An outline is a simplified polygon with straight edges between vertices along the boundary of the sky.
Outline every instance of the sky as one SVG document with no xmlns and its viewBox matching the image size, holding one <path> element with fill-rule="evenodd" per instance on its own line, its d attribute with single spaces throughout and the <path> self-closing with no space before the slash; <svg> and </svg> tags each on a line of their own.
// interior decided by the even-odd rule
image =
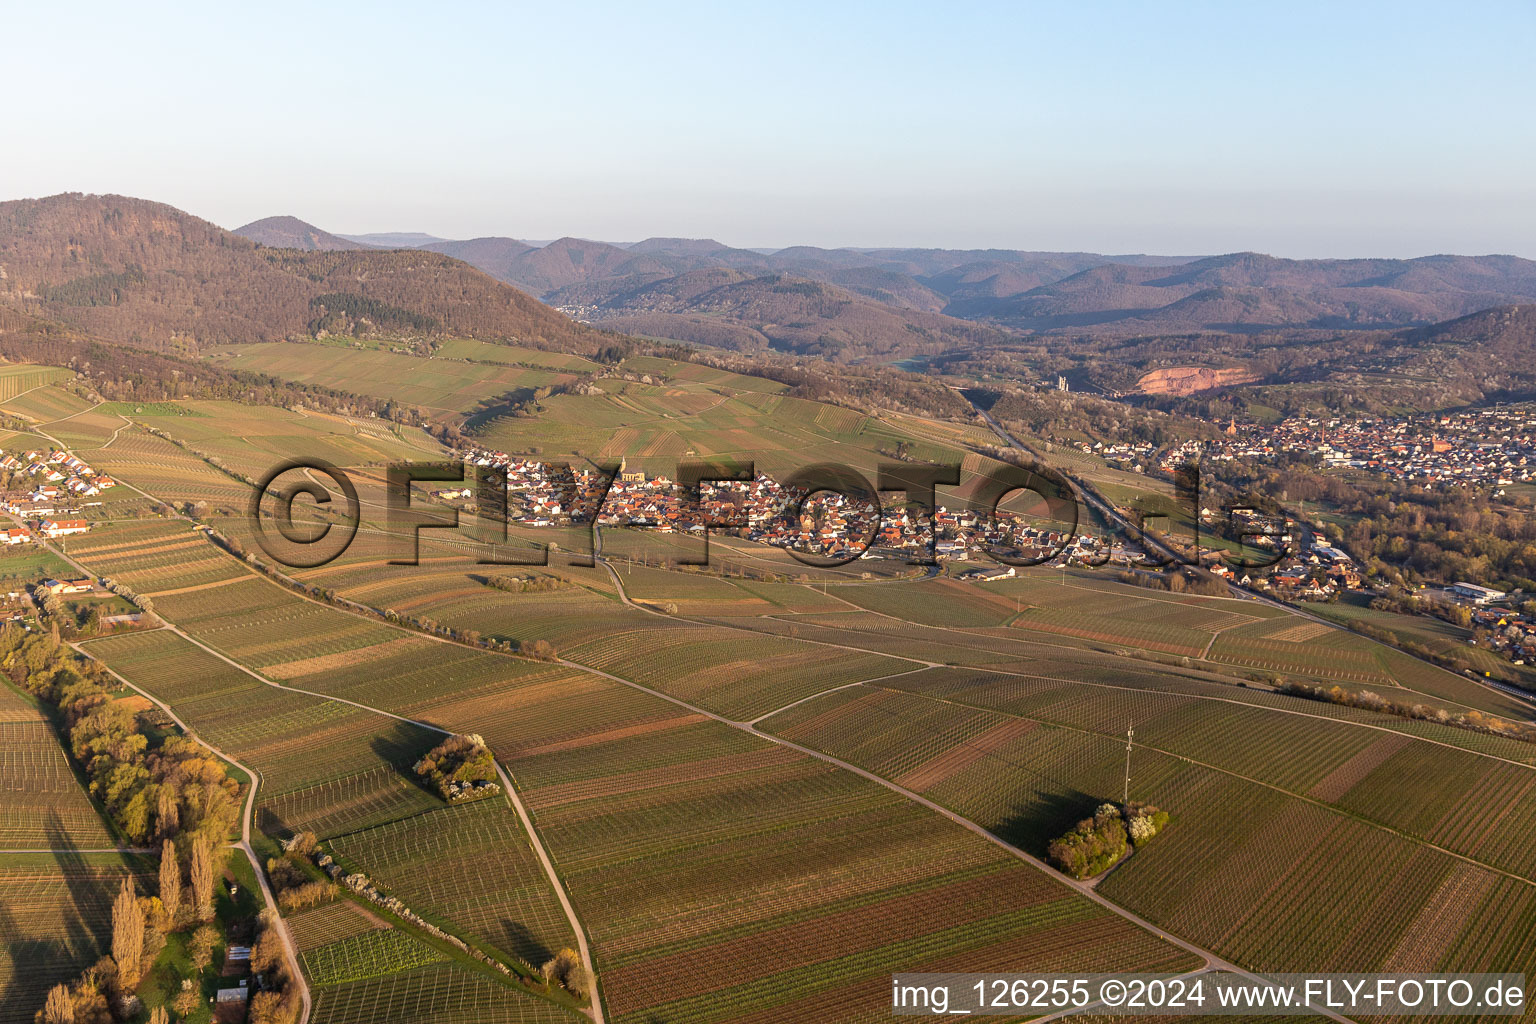
<svg viewBox="0 0 1536 1024">
<path fill-rule="evenodd" d="M 0 0 L 9 87 L 0 145 L 0 200 L 72 191 L 127 194 L 169 203 L 229 228 L 269 215 L 292 214 L 333 232 L 420 231 L 444 237 L 713 237 L 737 246 L 914 246 L 1198 254 L 1251 250 L 1292 257 L 1510 253 L 1536 258 L 1536 0 L 1499 2 L 1071 3 L 575 3 L 39 4 Z"/>
</svg>

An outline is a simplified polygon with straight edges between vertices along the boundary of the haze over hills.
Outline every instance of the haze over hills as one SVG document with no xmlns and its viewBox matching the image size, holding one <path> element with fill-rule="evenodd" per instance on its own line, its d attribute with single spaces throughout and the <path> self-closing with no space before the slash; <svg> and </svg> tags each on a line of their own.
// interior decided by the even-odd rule
<svg viewBox="0 0 1536 1024">
<path fill-rule="evenodd" d="M 399 332 L 517 340 L 534 345 L 584 352 L 602 344 L 601 336 L 524 294 L 449 256 L 427 251 L 362 249 L 319 251 L 264 247 L 170 206 L 125 196 L 65 195 L 0 203 L 0 307 L 11 309 L 13 322 L 54 325 L 95 338 L 164 350 L 193 350 L 211 344 L 285 340 L 327 334 Z"/>
<path fill-rule="evenodd" d="M 714 239 L 657 237 L 621 244 L 566 237 L 540 245 L 504 237 L 424 244 L 426 248 L 455 256 L 581 319 L 620 329 L 736 348 L 770 348 L 847 360 L 930 355 L 955 338 L 1005 339 L 1011 335 L 1042 333 L 1123 336 L 1211 331 L 1251 333 L 1279 330 L 1376 330 L 1432 324 L 1494 306 L 1536 301 L 1536 262 L 1508 256 L 1433 256 L 1416 259 L 1292 260 L 1247 253 L 1194 257 L 996 250 L 792 247 L 769 251 L 733 247 Z M 781 299 L 802 282 L 831 287 L 818 293 L 833 303 L 786 303 Z M 357 240 L 409 241 L 411 234 L 350 236 Z M 697 276 L 697 271 L 732 270 L 747 277 Z M 751 278 L 764 281 L 751 300 L 742 298 Z M 730 290 L 700 289 L 705 280 Z M 963 327 L 960 320 L 986 326 L 984 330 Z"/>
<path fill-rule="evenodd" d="M 1536 262 L 1509 256 L 1432 256 L 1409 260 L 1284 260 L 1252 252 L 1206 258 L 1174 269 L 1120 265 L 1099 266 L 992 303 L 985 316 L 998 322 L 1035 330 L 1109 328 L 1122 332 L 1170 332 L 1196 329 L 1245 330 L 1289 326 L 1340 329 L 1361 329 L 1433 323 L 1496 305 L 1536 300 Z"/>
<path fill-rule="evenodd" d="M 405 248 L 424 247 L 434 243 L 449 241 L 432 235 L 419 232 L 383 232 L 381 233 L 351 234 L 341 234 L 337 236 L 347 240 L 372 246 L 388 248 Z M 241 233 L 241 229 L 237 229 L 237 233 Z"/>
</svg>

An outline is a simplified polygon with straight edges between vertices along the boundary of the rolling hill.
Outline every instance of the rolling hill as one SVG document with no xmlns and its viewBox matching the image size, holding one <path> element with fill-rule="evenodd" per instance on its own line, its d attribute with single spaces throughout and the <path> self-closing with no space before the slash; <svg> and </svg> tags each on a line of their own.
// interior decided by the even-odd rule
<svg viewBox="0 0 1536 1024">
<path fill-rule="evenodd" d="M 1497 305 L 1536 301 L 1536 262 L 1508 256 L 1432 256 L 1409 260 L 1285 260 L 1252 252 L 1206 258 L 1175 269 L 1119 264 L 1099 266 L 997 301 L 968 307 L 973 314 L 1027 330 L 1108 330 L 1120 333 L 1172 333 L 1191 330 L 1245 331 L 1281 327 L 1364 329 L 1431 324 Z"/>
<path fill-rule="evenodd" d="M 772 251 L 734 248 L 716 240 L 657 237 L 622 245 L 566 237 L 539 247 L 505 238 L 429 244 L 428 248 L 455 255 L 549 303 L 607 317 L 646 318 L 632 329 L 683 330 L 682 337 L 748 337 L 761 327 L 722 308 L 709 314 L 717 323 L 667 327 L 650 308 L 623 308 L 624 298 L 683 274 L 720 269 L 827 284 L 900 312 L 880 319 L 894 330 L 879 341 L 881 350 L 896 357 L 928 353 L 930 325 L 902 324 L 908 310 L 980 322 L 1007 332 L 1131 335 L 1221 331 L 1247 334 L 1284 329 L 1367 331 L 1429 325 L 1495 306 L 1536 301 L 1536 262 L 1509 256 L 1431 256 L 1414 259 L 1291 260 L 1249 252 L 1203 257 L 985 250 L 790 247 Z M 903 333 L 924 339 L 914 346 L 903 346 Z"/>
<path fill-rule="evenodd" d="M 0 204 L 0 306 L 31 322 L 53 324 L 93 338 L 170 351 L 194 351 L 209 345 L 314 337 L 317 333 L 451 335 L 582 352 L 603 345 L 602 336 L 463 262 L 433 251 L 360 249 L 319 251 L 266 247 L 167 205 L 120 196 L 69 194 Z"/>
<path fill-rule="evenodd" d="M 748 351 L 765 348 L 841 361 L 886 360 L 951 350 L 1005 344 L 1009 337 L 1001 331 L 919 309 L 896 307 L 828 283 L 778 274 L 758 275 L 738 270 L 715 269 L 693 271 L 626 290 L 611 290 L 599 296 L 597 287 L 571 288 L 555 293 L 555 302 L 594 303 L 596 322 L 623 332 L 666 337 Z"/>
</svg>

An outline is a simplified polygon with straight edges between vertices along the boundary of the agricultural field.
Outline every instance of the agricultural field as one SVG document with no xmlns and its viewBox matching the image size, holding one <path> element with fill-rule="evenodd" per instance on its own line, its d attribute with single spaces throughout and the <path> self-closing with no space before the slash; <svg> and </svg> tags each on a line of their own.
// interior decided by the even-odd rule
<svg viewBox="0 0 1536 1024">
<path fill-rule="evenodd" d="M 607 1016 L 618 1024 L 797 1021 L 880 1016 L 893 970 L 1188 970 L 1197 960 L 1028 859 L 1124 785 L 1127 728 L 1134 728 L 1130 795 L 1170 811 L 1167 831 L 1099 881 L 1097 892 L 1164 931 L 1252 968 L 1424 970 L 1506 965 L 1536 973 L 1536 745 L 1282 694 L 1269 688 L 1274 675 L 1419 695 L 1453 708 L 1508 713 L 1509 699 L 1361 637 L 1257 602 L 1147 590 L 1087 571 L 1035 570 L 984 585 L 873 561 L 821 572 L 732 537 L 711 541 L 720 561 L 705 572 L 661 568 L 643 531 L 605 531 L 605 565 L 487 566 L 470 516 L 461 532 L 423 531 L 420 565 L 390 565 L 403 539 L 384 513 L 379 465 L 440 451 L 427 435 L 357 419 L 203 401 L 71 409 L 45 384 L 17 400 L 61 405 L 39 429 L 97 445 L 83 456 L 158 500 L 208 503 L 198 516 L 251 549 L 241 481 L 284 454 L 314 454 L 360 470 L 363 528 L 344 557 L 293 577 L 411 625 L 452 627 L 458 643 L 304 598 L 219 549 L 193 524 L 126 501 L 66 546 L 69 557 L 150 597 L 169 628 L 88 641 L 81 648 L 170 705 L 195 733 L 259 775 L 255 814 L 262 842 L 313 829 L 336 857 L 431 922 L 501 958 L 534 966 L 579 940 L 535 848 L 545 850 L 589 946 Z M 785 396 L 781 387 L 690 364 L 643 358 L 621 368 L 654 383 L 598 377 L 597 393 L 548 396 L 537 415 L 491 421 L 488 435 L 503 449 L 611 456 L 670 473 L 678 457 L 753 454 L 768 472 L 825 457 L 869 468 L 901 442 L 918 458 L 980 461 L 981 428 L 902 417 L 881 419 Z M 578 1017 L 346 897 L 290 916 L 321 1024 L 390 1021 L 555 1021 Z M 459 417 L 530 382 L 592 372 L 582 359 L 470 342 L 447 342 L 434 360 L 332 345 L 239 347 L 232 361 L 314 360 L 315 380 L 353 358 L 378 390 L 396 373 Z M 417 781 L 411 766 L 448 732 L 480 736 L 513 785 L 511 794 L 451 805 Z M 111 845 L 64 763 L 48 764 L 20 704 L 0 714 L 12 754 L 0 761 L 23 785 L 83 800 L 72 846 Z M 37 549 L 13 554 L 17 574 L 70 567 Z M 50 839 L 0 818 L 18 850 Z M 555 540 L 555 531 L 512 530 L 515 545 Z M 537 661 L 500 645 L 552 644 Z M 559 534 L 562 553 L 583 551 L 578 530 Z"/>
<path fill-rule="evenodd" d="M 10 392 L 6 398 L 0 400 L 0 409 L 38 424 L 42 424 L 80 413 L 91 408 L 92 403 L 59 385 L 75 375 L 70 372 L 51 368 L 29 367 L 23 373 L 0 377 L 0 393 Z M 4 367 L 14 370 L 19 367 Z"/>
<path fill-rule="evenodd" d="M 31 1024 L 52 985 L 72 979 L 110 948 L 111 904 L 125 875 L 134 875 L 140 881 L 140 891 L 150 891 L 155 863 L 131 856 L 74 852 L 64 845 L 56 853 L 24 855 L 0 853 L 0 1024 Z"/>
<path fill-rule="evenodd" d="M 877 654 L 843 651 L 792 639 L 736 633 L 712 627 L 677 626 L 613 632 L 603 638 L 570 648 L 565 657 L 660 691 L 737 720 L 745 720 L 829 687 L 906 671 L 909 664 Z"/>
<path fill-rule="evenodd" d="M 1386 631 L 1409 643 L 1418 644 L 1440 655 L 1455 655 L 1469 660 L 1477 671 L 1515 677 L 1528 687 L 1536 686 L 1536 670 L 1528 666 L 1518 666 L 1486 649 L 1470 646 L 1471 631 L 1436 618 L 1422 615 L 1406 615 L 1372 609 L 1366 603 L 1346 600 L 1335 603 L 1305 603 L 1301 606 L 1313 614 L 1350 628 L 1369 627 Z M 1404 657 L 1403 661 L 1423 665 L 1418 659 Z"/>
<path fill-rule="evenodd" d="M 313 1020 L 327 1024 L 375 1024 L 382 1021 L 401 1024 L 568 1024 L 581 1018 L 548 1001 L 517 993 L 487 976 L 456 964 L 440 964 L 399 973 L 315 989 Z"/>
<path fill-rule="evenodd" d="M 9 849 L 110 848 L 118 841 L 105 824 L 71 767 L 59 736 L 37 703 L 6 682 L 0 682 L 0 856 Z"/>
<path fill-rule="evenodd" d="M 1046 875 L 886 791 L 820 762 L 675 708 L 643 725 L 629 725 L 634 712 L 595 698 L 581 700 L 580 733 L 539 745 L 528 736 L 558 714 L 573 731 L 570 711 L 509 720 L 487 738 L 496 749 L 518 752 L 507 761 L 592 933 L 608 1006 L 619 1021 L 728 1019 L 773 1007 L 789 1020 L 806 1013 L 833 986 L 852 1005 L 873 1005 L 891 964 L 998 963 L 1026 954 L 1085 965 L 1102 957 L 1172 961 L 1179 957 L 1063 890 Z M 1078 931 L 1119 939 L 1085 946 L 1046 938 Z"/>
<path fill-rule="evenodd" d="M 543 400 L 536 416 L 502 418 L 486 425 L 479 440 L 493 448 L 510 452 L 537 452 L 550 457 L 587 455 L 629 459 L 630 464 L 657 473 L 674 473 L 678 458 L 753 459 L 758 471 L 781 478 L 813 462 L 836 461 L 872 474 L 878 461 L 889 461 L 899 442 L 909 444 L 910 458 L 959 464 L 970 451 L 969 440 L 932 431 L 911 433 L 845 408 L 783 396 L 780 387 L 704 367 L 653 358 L 633 361 L 635 371 L 660 375 L 662 384 L 612 378 L 598 379 L 598 395 L 558 394 Z"/>
<path fill-rule="evenodd" d="M 0 364 L 0 406 L 11 402 L 25 393 L 59 381 L 68 379 L 73 376 L 72 371 L 59 367 L 43 366 L 23 363 L 15 364 Z"/>
<path fill-rule="evenodd" d="M 619 1019 L 641 1021 L 661 1007 L 668 1020 L 714 1020 L 769 1004 L 807 1008 L 827 986 L 854 986 L 871 998 L 893 965 L 991 957 L 999 964 L 1027 949 L 1055 948 L 1064 928 L 1120 937 L 1093 955 L 1128 964 L 1176 964 L 1183 954 L 1060 888 L 1048 876 L 879 787 L 591 674 L 577 686 L 565 669 L 537 666 L 481 675 L 477 663 L 527 664 L 469 652 L 437 665 L 435 692 L 409 680 L 430 670 L 424 640 L 388 641 L 378 627 L 301 600 L 256 579 L 157 601 L 166 616 L 226 655 L 300 686 L 323 676 L 351 698 L 396 707 L 427 700 L 421 716 L 455 730 L 480 732 L 505 760 L 592 936 L 606 1002 Z M 524 931 L 497 931 L 522 911 L 494 910 L 487 900 L 521 907 L 529 880 L 495 858 L 474 856 L 477 841 L 509 846 L 488 824 L 437 827 L 441 816 L 489 816 L 492 804 L 433 811 L 382 798 L 378 782 L 391 768 L 370 769 L 352 708 L 271 689 L 162 633 L 93 642 L 89 649 L 129 676 L 162 680 L 166 698 L 202 734 L 253 765 L 264 777 L 259 819 L 268 830 L 308 825 L 332 837 L 338 851 L 429 915 L 461 925 L 487 943 L 528 943 Z M 378 727 L 372 755 L 397 767 L 419 754 L 399 728 Z M 929 904 L 977 907 L 956 924 L 911 932 Z M 881 675 L 886 658 L 848 654 L 843 676 Z M 1062 949 L 1063 963 L 1101 963 L 1072 942 Z M 711 631 L 684 626 L 695 648 L 708 649 Z M 306 638 L 276 660 L 281 631 Z M 333 676 L 324 659 L 337 655 L 356 660 Z M 744 948 L 756 946 L 762 967 L 742 967 Z M 806 962 L 829 965 L 812 976 L 795 966 Z M 722 857 L 740 870 L 721 876 Z M 827 679 L 808 670 L 805 687 Z M 736 878 L 758 879 L 745 892 Z M 538 947 L 563 941 L 551 933 Z M 347 986 L 383 985 L 370 978 Z"/>
<path fill-rule="evenodd" d="M 580 370 L 579 363 L 570 370 L 463 361 L 459 358 L 431 359 L 370 349 L 354 349 L 310 343 L 275 343 L 221 347 L 211 358 L 220 366 L 270 375 L 309 384 L 316 384 L 415 406 L 434 414 L 465 415 L 508 394 L 576 381 Z"/>
<path fill-rule="evenodd" d="M 1168 694 L 1116 701 L 1071 687 L 935 669 L 872 688 L 860 687 L 815 699 L 767 720 L 762 728 L 853 762 L 941 803 L 1034 851 L 1115 793 L 1122 781 L 1124 740 L 1111 723 L 1135 721 L 1132 796 L 1166 808 L 1182 800 L 1169 829 L 1110 875 L 1099 889 L 1174 932 L 1256 969 L 1432 969 L 1422 950 L 1440 951 L 1452 938 L 1470 950 L 1495 948 L 1465 904 L 1454 921 L 1443 920 L 1449 892 L 1500 892 L 1527 905 L 1534 894 L 1521 837 L 1529 834 L 1527 792 L 1536 770 L 1335 723 L 1294 723 L 1287 730 L 1275 714 L 1224 706 L 1202 726 L 1187 707 L 1175 715 Z M 1536 933 L 1514 934 L 1520 963 L 1536 963 Z M 1383 865 L 1403 886 L 1389 895 L 1373 882 Z M 1446 815 L 1446 793 L 1464 794 L 1461 813 Z M 1363 858 L 1323 856 L 1326 850 L 1371 851 Z M 1244 728 L 1242 714 L 1264 719 Z"/>
</svg>

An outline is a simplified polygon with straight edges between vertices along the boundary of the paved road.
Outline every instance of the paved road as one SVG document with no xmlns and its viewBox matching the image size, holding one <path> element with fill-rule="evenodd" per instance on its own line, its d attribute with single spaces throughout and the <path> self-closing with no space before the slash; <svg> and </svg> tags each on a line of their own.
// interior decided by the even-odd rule
<svg viewBox="0 0 1536 1024">
<path fill-rule="evenodd" d="M 299 1024 L 306 1024 L 312 1011 L 312 999 L 308 984 L 300 967 L 297 948 L 286 921 L 282 918 L 278 902 L 268 883 L 264 869 L 251 844 L 255 799 L 261 779 L 261 774 L 196 734 L 194 730 L 178 716 L 170 706 L 153 694 L 138 686 L 96 658 L 79 644 L 70 644 L 77 652 L 94 661 L 120 682 L 155 704 L 189 737 L 193 737 L 219 757 L 247 774 L 251 780 L 242 812 L 241 839 L 233 845 L 244 852 L 250 863 L 266 904 L 277 913 L 276 925 L 291 976 L 299 987 L 302 1004 Z"/>
</svg>

